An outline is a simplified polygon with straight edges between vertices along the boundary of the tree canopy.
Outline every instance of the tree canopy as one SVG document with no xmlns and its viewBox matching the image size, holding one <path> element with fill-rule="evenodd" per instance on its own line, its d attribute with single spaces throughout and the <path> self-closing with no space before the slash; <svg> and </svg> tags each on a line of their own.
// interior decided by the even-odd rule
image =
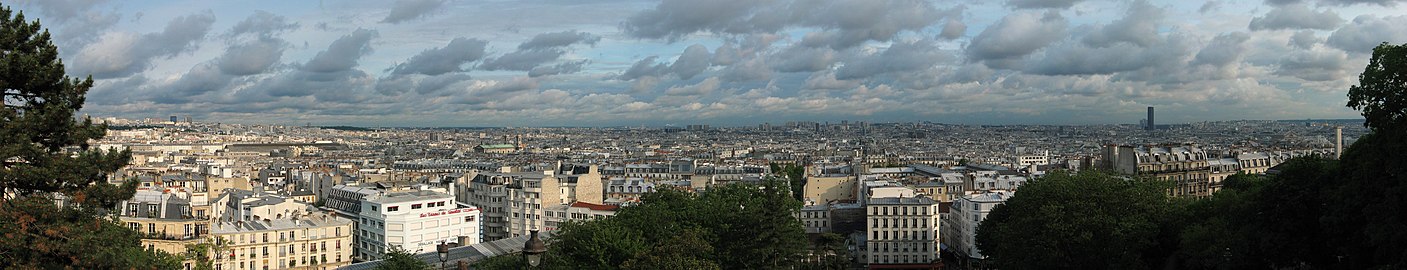
<svg viewBox="0 0 1407 270">
<path fill-rule="evenodd" d="M 380 270 L 419 270 L 432 269 L 432 265 L 415 257 L 415 255 L 405 250 L 398 246 L 392 245 L 383 257 L 381 262 L 374 268 Z"/>
<path fill-rule="evenodd" d="M 89 142 L 105 135 L 105 126 L 75 119 L 74 114 L 84 103 L 86 93 L 93 83 L 91 78 L 77 79 L 68 77 L 48 32 L 37 22 L 27 21 L 22 13 L 13 11 L 8 7 L 0 7 L 0 89 L 4 105 L 0 112 L 0 188 L 0 244 L 0 269 L 50 269 L 70 267 L 82 269 L 177 268 L 180 261 L 173 256 L 159 252 L 145 251 L 141 246 L 137 233 L 118 225 L 114 219 L 104 217 L 104 211 L 133 195 L 136 186 L 132 184 L 117 186 L 105 182 L 108 176 L 128 163 L 131 154 L 125 151 L 107 151 L 90 147 Z M 56 205 L 55 197 L 65 197 L 65 205 Z"/>
<path fill-rule="evenodd" d="M 761 185 L 733 184 L 714 187 L 698 195 L 670 189 L 663 189 L 644 195 L 639 205 L 621 208 L 615 216 L 591 221 L 566 223 L 548 240 L 549 250 L 545 255 L 542 268 L 547 269 L 783 269 L 801 265 L 803 256 L 808 246 L 803 226 L 792 214 L 800 209 L 801 203 L 790 196 L 780 179 L 769 179 Z M 492 257 L 475 265 L 481 269 L 520 269 L 524 262 L 520 255 Z"/>
<path fill-rule="evenodd" d="M 1160 238 L 1166 233 L 1164 226 L 1175 211 L 1173 201 L 1164 195 L 1170 184 L 1148 180 L 1132 180 L 1112 175 L 1091 172 L 1077 174 L 1053 173 L 1026 185 L 1003 205 L 995 207 L 979 226 L 976 241 L 978 248 L 1000 269 L 1144 269 L 1161 264 L 1167 253 Z"/>
</svg>

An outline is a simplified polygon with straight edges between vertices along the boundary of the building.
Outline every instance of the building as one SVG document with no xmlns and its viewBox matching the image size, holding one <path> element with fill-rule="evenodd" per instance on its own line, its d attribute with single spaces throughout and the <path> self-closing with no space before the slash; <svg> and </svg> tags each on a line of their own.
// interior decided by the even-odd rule
<svg viewBox="0 0 1407 270">
<path fill-rule="evenodd" d="M 320 210 L 310 204 L 263 192 L 229 189 L 213 202 L 214 217 L 209 234 L 214 243 L 222 243 L 211 248 L 215 269 L 281 269 L 292 268 L 333 269 L 347 265 L 352 261 L 353 220 L 339 217 L 333 213 Z"/>
<path fill-rule="evenodd" d="M 830 219 L 831 217 L 830 211 L 831 209 L 829 204 L 822 204 L 818 205 L 808 205 L 803 207 L 798 214 L 798 216 L 805 228 L 806 233 L 823 233 L 832 232 L 831 227 L 832 223 Z"/>
<path fill-rule="evenodd" d="M 450 243 L 468 245 L 480 242 L 480 212 L 478 208 L 459 205 L 454 200 L 454 196 L 448 194 L 426 190 L 413 190 L 408 191 L 384 193 L 368 196 L 362 200 L 358 223 L 357 241 L 355 245 L 356 256 L 363 259 L 379 259 L 393 246 L 415 253 L 435 250 L 437 244 Z M 466 240 L 470 243 L 458 243 Z"/>
<path fill-rule="evenodd" d="M 219 219 L 211 229 L 211 236 L 224 244 L 215 247 L 212 262 L 217 270 L 232 269 L 335 269 L 352 263 L 353 223 L 352 219 L 340 218 L 335 214 L 325 213 L 301 213 L 297 216 L 284 219 L 248 220 L 231 220 Z"/>
<path fill-rule="evenodd" d="M 865 253 L 862 257 L 864 262 L 871 268 L 932 266 L 941 264 L 939 254 L 940 215 L 938 202 L 928 197 L 876 197 L 868 199 L 866 206 L 866 234 Z"/>
<path fill-rule="evenodd" d="M 813 175 L 807 177 L 803 191 L 803 198 L 808 201 L 823 204 L 834 201 L 848 201 L 853 202 L 857 199 L 856 196 L 857 178 L 847 175 Z"/>
<path fill-rule="evenodd" d="M 1155 116 L 1155 111 L 1154 107 L 1150 106 L 1148 107 L 1147 108 L 1147 122 L 1145 128 L 1147 130 L 1155 130 L 1157 126 L 1156 127 Z"/>
<path fill-rule="evenodd" d="M 1165 147 L 1154 146 L 1153 147 L 1112 145 L 1104 147 L 1102 159 L 1106 168 L 1122 173 L 1147 177 L 1154 179 L 1174 182 L 1174 187 L 1168 192 L 1174 196 L 1198 196 L 1209 195 L 1212 184 L 1209 177 L 1209 154 L 1200 148 L 1192 145 Z"/>
<path fill-rule="evenodd" d="M 962 197 L 954 201 L 949 210 L 950 211 L 942 226 L 942 241 L 946 247 L 964 259 L 975 260 L 980 260 L 985 258 L 977 248 L 975 242 L 977 228 L 995 206 L 1003 203 L 1015 193 L 1008 191 L 990 191 L 992 192 L 978 193 Z"/>
<path fill-rule="evenodd" d="M 335 185 L 325 195 L 326 197 L 320 200 L 324 206 L 346 216 L 351 217 L 359 215 L 362 206 L 361 202 L 365 197 L 379 194 L 383 191 L 370 187 L 364 187 L 341 185 Z"/>
<path fill-rule="evenodd" d="M 459 201 L 482 209 L 483 217 L 482 239 L 487 242 L 527 234 L 530 230 L 548 227 L 544 218 L 546 209 L 578 202 L 584 202 L 592 204 L 603 204 L 605 187 L 596 166 L 584 166 L 558 165 L 556 169 L 536 172 L 487 172 L 473 171 L 465 174 L 464 178 L 457 180 L 460 196 Z"/>
<path fill-rule="evenodd" d="M 547 207 L 544 211 L 544 227 L 540 230 L 545 231 L 556 231 L 562 223 L 570 221 L 582 221 L 591 220 L 614 216 L 619 207 L 615 205 L 596 204 L 585 202 L 576 202 L 569 205 L 560 205 Z"/>
<path fill-rule="evenodd" d="M 174 254 L 187 254 L 189 245 L 205 243 L 205 236 L 209 234 L 209 223 L 205 210 L 195 211 L 191 203 L 189 193 L 167 190 L 138 189 L 132 198 L 118 204 L 120 208 L 119 217 L 120 222 L 141 235 L 141 245 L 151 250 L 159 250 Z M 188 261 L 183 263 L 190 266 L 194 261 Z"/>
<path fill-rule="evenodd" d="M 610 179 L 606 187 L 605 198 L 608 203 L 619 205 L 623 204 L 638 203 L 641 196 L 646 193 L 655 191 L 655 184 L 639 178 L 629 178 L 627 179 Z"/>
<path fill-rule="evenodd" d="M 511 144 L 485 144 L 474 147 L 475 152 L 484 153 L 490 153 L 505 154 L 514 152 L 519 149 L 517 147 Z"/>
</svg>

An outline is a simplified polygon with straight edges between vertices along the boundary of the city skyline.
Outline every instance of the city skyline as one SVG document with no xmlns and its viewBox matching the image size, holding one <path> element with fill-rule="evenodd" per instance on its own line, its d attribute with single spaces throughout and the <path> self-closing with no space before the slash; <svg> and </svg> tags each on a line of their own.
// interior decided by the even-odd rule
<svg viewBox="0 0 1407 270">
<path fill-rule="evenodd" d="M 1038 0 L 930 2 L 926 1 L 686 1 L 500 2 L 423 0 L 381 1 L 206 3 L 75 1 L 20 1 L 13 7 L 50 29 L 71 76 L 93 75 L 96 81 L 82 113 L 101 117 L 158 118 L 179 114 L 210 122 L 383 126 L 609 126 L 706 124 L 732 126 L 801 121 L 935 122 L 965 124 L 1135 124 L 1147 107 L 1158 107 L 1158 123 L 1251 119 L 1361 119 L 1356 111 L 1342 105 L 1376 44 L 1407 42 L 1407 13 L 1394 1 L 1209 1 L 1205 2 Z"/>
</svg>

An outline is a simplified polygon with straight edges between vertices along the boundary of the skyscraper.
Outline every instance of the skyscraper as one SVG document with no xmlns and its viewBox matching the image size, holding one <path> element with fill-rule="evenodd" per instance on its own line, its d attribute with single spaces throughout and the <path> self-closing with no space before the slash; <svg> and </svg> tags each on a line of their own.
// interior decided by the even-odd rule
<svg viewBox="0 0 1407 270">
<path fill-rule="evenodd" d="M 1147 130 L 1152 130 L 1156 129 L 1156 127 L 1154 115 L 1154 107 L 1150 106 L 1148 107 L 1147 108 L 1147 122 L 1145 128 Z"/>
</svg>

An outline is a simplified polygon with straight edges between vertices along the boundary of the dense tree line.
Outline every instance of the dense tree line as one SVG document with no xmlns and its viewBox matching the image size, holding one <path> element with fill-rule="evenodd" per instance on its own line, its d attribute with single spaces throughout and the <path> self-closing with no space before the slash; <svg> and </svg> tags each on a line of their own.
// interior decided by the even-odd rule
<svg viewBox="0 0 1407 270">
<path fill-rule="evenodd" d="M 0 6 L 0 87 L 3 103 L 0 116 L 0 171 L 0 251 L 0 269 L 176 269 L 181 261 L 177 256 L 142 249 L 137 232 L 120 226 L 106 210 L 133 196 L 137 185 L 131 183 L 119 186 L 105 183 L 108 176 L 128 163 L 130 153 L 123 151 L 106 151 L 90 147 L 89 142 L 105 136 L 106 125 L 94 125 L 89 119 L 77 120 L 73 114 L 84 104 L 86 92 L 93 86 L 92 78 L 77 79 L 68 77 L 48 32 L 37 22 L 27 21 L 22 13 Z M 54 198 L 65 197 L 65 205 L 58 205 Z"/>
<path fill-rule="evenodd" d="M 802 204 L 791 196 L 781 179 L 770 178 L 761 185 L 735 184 L 716 186 L 697 194 L 669 189 L 663 189 L 644 195 L 639 205 L 621 208 L 615 216 L 586 222 L 571 222 L 563 224 L 548 241 L 549 250 L 543 260 L 542 269 L 836 269 L 848 266 L 842 237 L 835 235 L 819 235 L 818 241 L 809 241 L 800 222 L 794 215 Z M 491 258 L 476 264 L 478 269 L 523 269 L 523 256 L 510 255 Z"/>
<path fill-rule="evenodd" d="M 1407 84 L 1407 45 L 1378 45 L 1358 84 L 1350 88 L 1348 106 L 1361 111 L 1371 132 L 1355 141 L 1337 160 L 1315 156 L 1292 159 L 1279 166 L 1279 172 L 1269 176 L 1237 175 L 1224 180 L 1222 189 L 1208 199 L 1195 200 L 1168 198 L 1162 191 L 1168 184 L 1150 180 L 1096 173 L 1054 174 L 1028 184 L 1004 205 L 996 207 L 979 227 L 977 244 L 992 266 L 1006 269 L 1407 269 Z"/>
</svg>

